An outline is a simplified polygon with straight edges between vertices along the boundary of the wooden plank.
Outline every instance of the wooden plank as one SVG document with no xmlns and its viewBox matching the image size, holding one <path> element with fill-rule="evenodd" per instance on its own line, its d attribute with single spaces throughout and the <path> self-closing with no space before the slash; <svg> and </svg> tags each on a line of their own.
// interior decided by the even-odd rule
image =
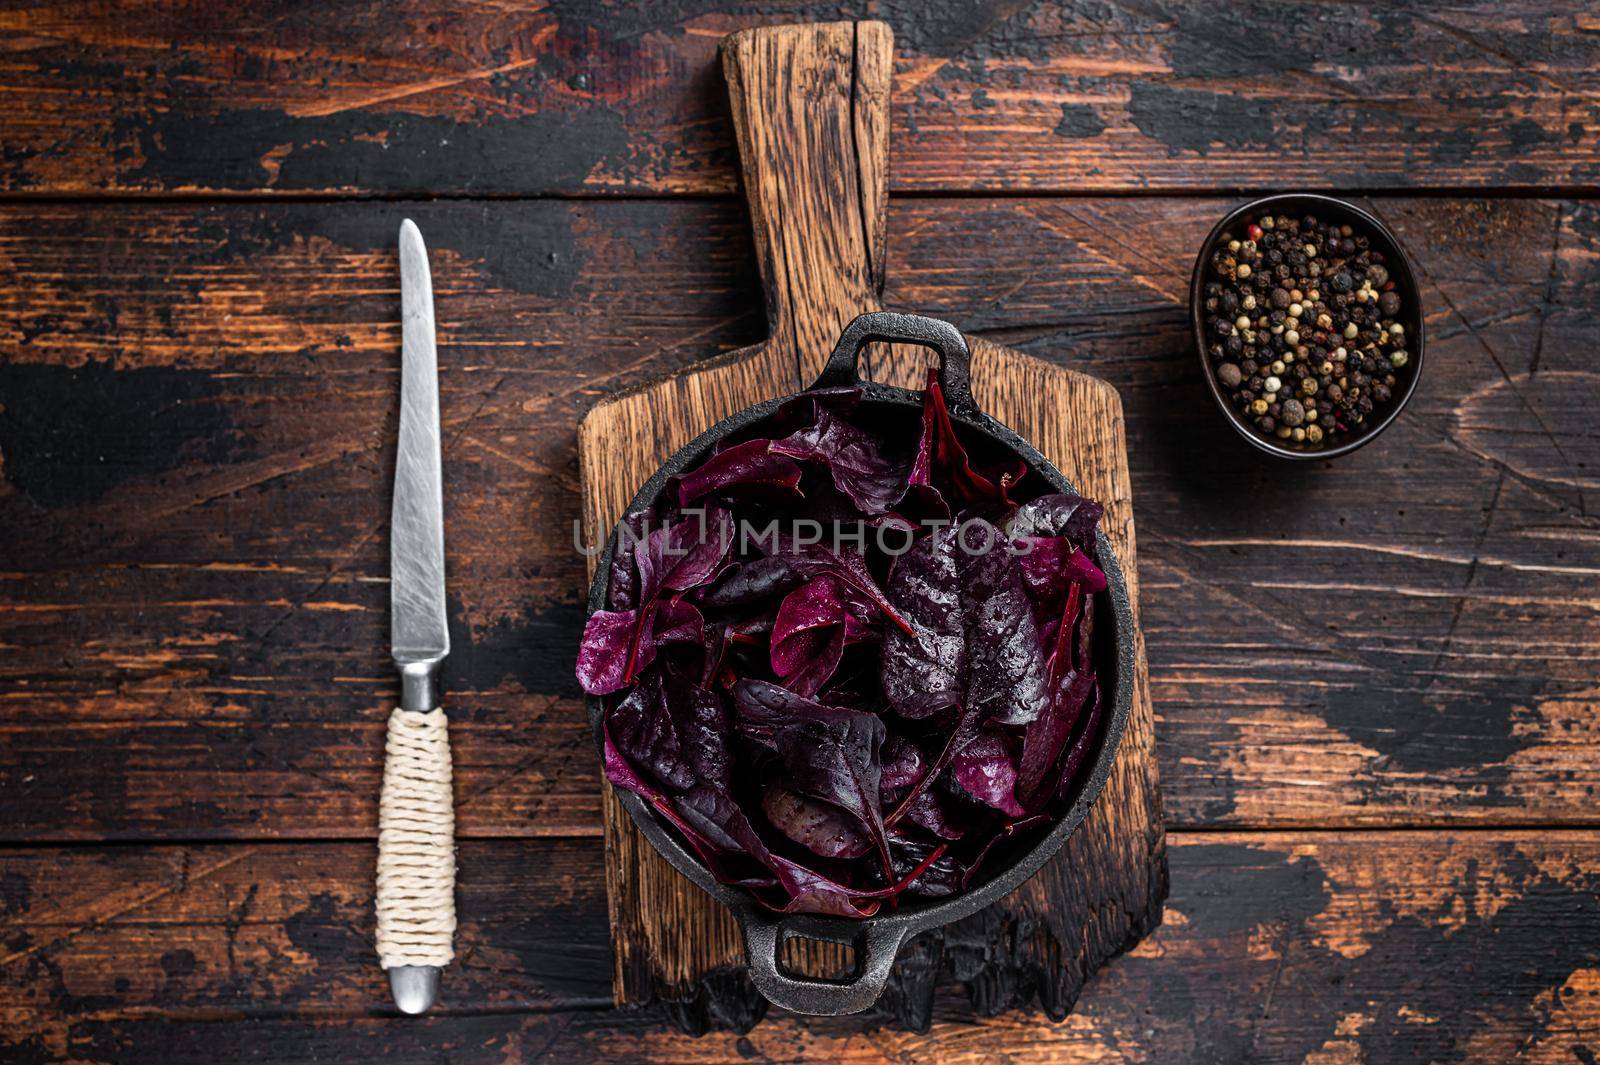
<svg viewBox="0 0 1600 1065">
<path fill-rule="evenodd" d="M 0 644 L 0 742 L 16 754 L 0 770 L 0 836 L 13 840 L 367 835 L 375 821 L 381 710 L 394 695 L 386 648 L 384 513 L 397 389 L 398 299 L 392 240 L 401 216 L 416 216 L 434 246 L 447 431 L 458 765 L 477 799 L 460 812 L 465 835 L 598 832 L 594 769 L 570 666 L 580 622 L 574 424 L 597 396 L 757 339 L 763 330 L 743 211 L 732 203 L 578 203 L 153 206 L 28 205 L 0 209 Z M 1173 825 L 1590 824 L 1600 776 L 1600 623 L 1593 580 L 1600 565 L 1599 443 L 1583 398 L 1594 394 L 1593 323 L 1600 310 L 1600 205 L 1586 200 L 1379 199 L 1372 204 L 1408 244 L 1427 278 L 1429 371 L 1410 408 L 1383 440 L 1330 466 L 1290 472 L 1257 459 L 1229 436 L 1198 389 L 1182 303 L 1192 253 L 1224 200 L 892 200 L 888 304 L 947 315 L 967 330 L 1110 381 L 1124 398 L 1165 806 Z"/>
<path fill-rule="evenodd" d="M 0 60 L 0 188 L 9 193 L 277 192 L 535 194 L 575 192 L 732 192 L 737 164 L 714 47 L 722 34 L 750 25 L 847 17 L 888 17 L 900 42 L 891 115 L 896 189 L 1083 191 L 1266 187 L 1594 187 L 1600 178 L 1600 45 L 1591 8 L 1578 0 L 1471 0 L 1434 11 L 1388 6 L 1235 4 L 1208 9 L 1174 0 L 1135 5 L 798 3 L 787 0 L 718 0 L 704 4 L 505 4 L 484 0 L 447 4 L 410 0 L 357 10 L 326 6 L 284 18 L 273 4 L 130 3 L 23 5 L 0 15 L 7 46 Z"/>
<path fill-rule="evenodd" d="M 981 1018 L 951 975 L 962 959 L 946 955 L 929 1033 L 898 1032 L 867 1018 L 807 1021 L 775 1015 L 747 1034 L 679 1035 L 660 1010 L 593 1009 L 606 994 L 605 913 L 598 843 L 504 841 L 463 846 L 461 961 L 452 971 L 441 1012 L 422 1021 L 395 1016 L 370 955 L 370 845 L 342 844 L 11 850 L 0 856 L 0 1058 L 10 1061 L 213 1063 L 253 1057 L 273 1061 L 499 1059 L 722 1062 L 824 1060 L 870 1065 L 887 1060 L 982 1062 L 1002 1038 L 1018 1062 L 1247 1060 L 1263 1062 L 1468 1060 L 1571 1064 L 1600 1037 L 1600 836 L 1593 831 L 1475 833 L 1400 832 L 1181 833 L 1171 837 L 1172 889 L 1165 925 L 1088 987 L 1072 1017 L 1057 1026 L 1032 1013 Z"/>
</svg>

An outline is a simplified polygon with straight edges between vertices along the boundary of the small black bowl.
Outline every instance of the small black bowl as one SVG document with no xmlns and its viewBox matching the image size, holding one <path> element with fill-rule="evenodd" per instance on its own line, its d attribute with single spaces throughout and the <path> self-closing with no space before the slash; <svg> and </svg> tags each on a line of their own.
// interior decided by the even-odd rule
<svg viewBox="0 0 1600 1065">
<path fill-rule="evenodd" d="M 1424 356 L 1424 320 L 1419 287 L 1411 260 L 1394 234 L 1377 217 L 1347 201 L 1319 194 L 1283 194 L 1257 199 L 1238 207 L 1221 219 L 1207 236 L 1195 264 L 1190 287 L 1191 326 L 1204 379 L 1215 402 L 1237 432 L 1253 446 L 1272 456 L 1293 460 L 1329 459 L 1352 452 L 1383 432 L 1408 403 L 1421 376 Z M 1391 278 L 1403 301 L 1399 320 L 1406 330 L 1408 362 L 1398 379 L 1391 401 L 1377 416 L 1335 445 L 1284 442 L 1263 434 L 1235 410 L 1216 379 L 1207 350 L 1203 289 L 1206 283 L 1210 257 L 1225 232 L 1234 231 L 1238 240 L 1248 222 L 1263 216 L 1289 215 L 1297 219 L 1312 213 L 1322 221 L 1347 224 L 1369 238 L 1372 248 L 1382 253 Z"/>
</svg>

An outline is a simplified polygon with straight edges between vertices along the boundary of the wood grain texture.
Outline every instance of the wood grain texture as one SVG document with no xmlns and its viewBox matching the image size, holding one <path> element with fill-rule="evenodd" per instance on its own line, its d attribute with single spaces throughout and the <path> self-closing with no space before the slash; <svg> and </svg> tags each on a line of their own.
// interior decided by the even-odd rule
<svg viewBox="0 0 1600 1065">
<path fill-rule="evenodd" d="M 719 203 L 102 206 L 0 208 L 0 633 L 1 837 L 12 840 L 352 837 L 374 830 L 383 709 L 394 696 L 387 641 L 386 497 L 398 380 L 397 277 L 392 241 L 401 216 L 415 216 L 433 245 L 445 423 L 453 695 L 464 836 L 600 833 L 596 770 L 571 665 L 581 624 L 575 422 L 596 397 L 759 339 L 762 303 L 742 209 Z M 1593 583 L 1600 570 L 1600 453 L 1584 399 L 1594 396 L 1593 323 L 1600 310 L 1600 210 L 1590 201 L 1382 198 L 1368 204 L 1401 234 L 1425 272 L 1430 364 L 1411 407 L 1379 443 L 1302 476 L 1254 458 L 1215 417 L 1196 372 L 1182 301 L 1193 249 L 1229 200 L 893 200 L 887 228 L 895 259 L 884 302 L 949 318 L 968 332 L 1110 381 L 1122 396 L 1138 515 L 1141 589 L 1167 819 L 1175 826 L 1591 824 L 1600 772 L 1600 616 Z"/>
<path fill-rule="evenodd" d="M 715 1031 L 697 1039 L 676 1032 L 661 1009 L 612 1011 L 599 841 L 496 841 L 462 848 L 460 962 L 452 970 L 440 1012 L 423 1021 L 397 1016 L 371 957 L 370 845 L 329 843 L 11 850 L 0 856 L 0 1056 L 6 1062 L 161 1063 L 495 1060 L 770 1062 L 821 1060 L 870 1065 L 891 1061 L 988 1062 L 1003 1041 L 1015 1062 L 1312 1062 L 1507 1061 L 1572 1065 L 1600 1035 L 1600 836 L 1591 831 L 1394 832 L 1180 833 L 1169 838 L 1173 888 L 1163 926 L 1094 981 L 1064 1024 L 1045 1023 L 1037 1011 L 981 1016 L 987 989 L 951 987 L 934 998 L 930 1031 L 918 1034 L 849 1018 L 818 1021 L 775 1015 L 746 1035 Z M 967 956 L 949 951 L 935 963 L 948 978 L 970 970 Z"/>
<path fill-rule="evenodd" d="M 858 314 L 880 308 L 876 283 L 884 258 L 879 224 L 887 192 L 881 177 L 887 154 L 880 119 L 892 39 L 880 23 L 836 23 L 742 32 L 725 41 L 724 56 L 772 335 L 759 345 L 596 405 L 578 428 L 587 542 L 604 541 L 640 485 L 675 451 L 729 414 L 813 381 L 844 326 Z M 897 964 L 884 1007 L 904 1027 L 925 1028 L 931 992 L 927 959 L 967 941 L 1012 944 L 981 959 L 972 980 L 991 986 L 997 1010 L 1039 999 L 1051 1016 L 1066 1016 L 1087 978 L 1157 924 L 1166 885 L 1165 847 L 1143 647 L 1136 647 L 1133 709 L 1110 779 L 1085 823 L 1057 856 L 1016 892 L 958 926 L 923 933 Z M 617 1002 L 680 1002 L 689 1028 L 732 1017 L 735 1028 L 760 1017 L 766 1006 L 741 974 L 744 955 L 733 917 L 655 854 L 608 787 L 603 803 Z M 1032 441 L 1076 486 L 1108 507 L 1103 526 L 1123 562 L 1137 620 L 1137 584 L 1131 495 L 1117 393 L 1102 383 L 984 341 L 973 350 L 974 394 L 982 408 Z M 828 977 L 846 961 L 834 946 L 807 943 L 785 955 L 796 970 Z M 919 374 L 910 352 L 883 353 L 878 379 L 915 387 Z"/>
<path fill-rule="evenodd" d="M 1 11 L 0 275 L 0 843 L 0 1062 L 446 1061 L 988 1061 L 1002 1040 L 1017 1061 L 1590 1061 L 1600 1040 L 1595 791 L 1600 785 L 1600 436 L 1592 432 L 1600 257 L 1597 21 L 1578 0 L 1434 5 L 976 3 L 948 0 L 381 3 L 325 6 L 131 1 L 14 4 Z M 765 22 L 884 17 L 899 34 L 886 109 L 853 108 L 857 136 L 893 133 L 892 173 L 858 168 L 861 188 L 965 195 L 863 202 L 874 295 L 883 287 L 886 234 L 897 259 L 882 299 L 1115 385 L 1122 398 L 1140 530 L 1141 588 L 1174 881 L 1163 927 L 1091 984 L 1062 1025 L 1029 1011 L 981 1017 L 1016 991 L 976 981 L 991 930 L 918 959 L 934 1026 L 924 1035 L 866 1021 L 772 1018 L 748 1034 L 679 1035 L 670 1022 L 744 1026 L 700 1003 L 613 1012 L 596 766 L 570 666 L 581 616 L 575 423 L 595 398 L 761 340 L 764 326 L 731 122 L 715 50 L 722 34 Z M 1425 273 L 1430 363 L 1416 400 L 1384 440 L 1327 468 L 1292 475 L 1248 453 L 1215 418 L 1196 376 L 1181 303 L 1195 244 L 1230 202 L 1191 193 L 1294 187 L 1403 191 L 1369 205 L 1399 231 Z M 462 791 L 464 956 L 433 1019 L 398 1019 L 371 959 L 369 882 L 387 663 L 385 516 L 399 349 L 394 231 L 411 214 L 434 248 L 447 440 L 454 728 Z M 434 202 L 432 196 L 643 195 L 657 200 Z"/>
<path fill-rule="evenodd" d="M 1213 4 L 974 3 L 967 0 L 730 0 L 617 3 L 416 0 L 293 10 L 262 0 L 221 6 L 201 0 L 125 0 L 118 3 L 14 4 L 1 14 L 0 189 L 13 194 L 190 192 L 519 195 L 580 192 L 732 192 L 738 168 L 722 88 L 713 75 L 717 39 L 734 29 L 777 22 L 881 17 L 901 40 L 891 111 L 896 189 L 925 191 L 1026 190 L 1066 192 L 1256 187 L 1595 187 L 1600 181 L 1600 47 L 1592 8 L 1579 0 L 1465 0 L 1447 5 Z"/>
</svg>

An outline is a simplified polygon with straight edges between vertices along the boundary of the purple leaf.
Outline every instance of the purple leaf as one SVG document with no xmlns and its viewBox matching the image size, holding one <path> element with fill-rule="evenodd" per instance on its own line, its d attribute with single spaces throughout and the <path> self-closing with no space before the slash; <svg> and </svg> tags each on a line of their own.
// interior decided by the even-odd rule
<svg viewBox="0 0 1600 1065">
<path fill-rule="evenodd" d="M 1070 589 L 1047 663 L 1051 697 L 1047 708 L 1028 728 L 1025 734 L 1016 792 L 1028 808 L 1037 809 L 1050 797 L 1049 785 L 1055 778 L 1051 773 L 1079 718 L 1095 684 L 1092 660 L 1094 599 L 1083 594 L 1075 583 Z"/>
<path fill-rule="evenodd" d="M 835 415 L 826 407 L 817 405 L 815 423 L 771 444 L 771 452 L 807 461 L 819 462 L 827 468 L 835 486 L 868 516 L 885 513 L 905 494 L 908 468 L 887 458 L 871 436 Z"/>
<path fill-rule="evenodd" d="M 709 608 L 733 608 L 758 603 L 783 594 L 801 583 L 805 577 L 780 555 L 759 558 L 730 567 L 719 580 L 700 595 L 700 601 Z"/>
<path fill-rule="evenodd" d="M 1018 571 L 1003 546 L 977 555 L 963 555 L 957 560 L 962 580 L 961 599 L 965 616 L 968 657 L 967 704 L 979 721 L 1023 726 L 1036 718 L 1047 701 L 1045 664 L 1039 657 L 1039 638 L 1032 607 Z"/>
<path fill-rule="evenodd" d="M 925 539 L 897 563 L 889 587 L 918 627 L 914 639 L 892 631 L 886 636 L 882 662 L 884 692 L 900 714 L 913 719 L 943 712 L 953 717 L 942 752 L 911 791 L 886 818 L 886 824 L 894 824 L 986 722 L 1022 726 L 1038 717 L 1047 703 L 1047 677 L 1032 606 L 1015 564 L 1003 545 L 970 554 L 971 548 L 999 542 L 998 531 L 978 518 Z M 975 539 L 964 532 L 974 528 L 984 535 Z"/>
<path fill-rule="evenodd" d="M 861 831 L 856 821 L 835 807 L 800 795 L 779 785 L 773 785 L 764 790 L 762 804 L 768 822 L 790 839 L 824 858 L 854 858 L 866 853 L 872 844 Z"/>
<path fill-rule="evenodd" d="M 737 803 L 724 790 L 702 785 L 677 800 L 678 820 L 688 825 L 695 834 L 716 844 L 722 851 L 744 854 L 771 870 L 786 896 L 783 902 L 773 902 L 758 893 L 757 898 L 771 909 L 787 913 L 805 912 L 858 918 L 872 915 L 879 907 L 878 899 L 896 895 L 905 889 L 905 881 L 874 889 L 853 888 L 773 852 L 768 848 Z"/>
<path fill-rule="evenodd" d="M 654 609 L 664 591 L 688 591 L 710 581 L 721 569 L 732 542 L 733 524 L 731 514 L 725 509 L 713 507 L 700 514 L 692 514 L 652 531 L 635 552 L 635 564 L 638 574 L 637 596 L 639 603 L 626 649 L 622 675 L 625 682 L 630 681 L 648 662 L 653 651 L 648 649 L 648 622 L 655 618 Z"/>
<path fill-rule="evenodd" d="M 668 798 L 642 778 L 616 746 L 607 725 L 604 729 L 604 768 L 608 781 L 615 786 L 638 794 L 679 832 L 707 865 L 724 882 L 756 887 L 755 882 L 739 875 L 730 865 L 727 857 L 738 852 L 729 848 L 726 843 L 738 844 L 724 832 L 714 831 L 710 837 L 690 822 Z M 770 886 L 776 881 L 769 879 L 763 882 Z"/>
<path fill-rule="evenodd" d="M 950 418 L 936 372 L 930 369 L 924 399 L 921 436 L 909 479 L 910 485 L 934 488 L 957 509 L 974 506 L 1001 508 L 1009 508 L 1008 490 L 1027 470 L 1019 460 L 984 472 L 975 470 Z"/>
<path fill-rule="evenodd" d="M 786 595 L 780 607 L 771 634 L 771 661 L 773 670 L 784 682 L 784 686 L 804 696 L 814 696 L 835 672 L 842 657 L 847 633 L 847 614 L 839 586 L 831 577 L 821 577 L 805 584 Z"/>
<path fill-rule="evenodd" d="M 1069 557 L 1076 551 L 1069 540 L 1058 537 L 1018 537 L 1010 541 L 1016 564 L 1030 595 L 1036 603 L 1048 603 L 1058 599 L 1065 591 L 1069 578 L 1066 569 Z"/>
<path fill-rule="evenodd" d="M 1018 776 L 1015 757 L 1006 739 L 996 732 L 985 730 L 955 753 L 951 765 L 951 776 L 961 791 L 975 799 L 1014 817 L 1021 816 L 1026 812 L 1016 799 L 1014 789 Z"/>
<path fill-rule="evenodd" d="M 612 560 L 608 580 L 608 604 L 611 609 L 620 611 L 630 609 L 636 605 L 637 577 L 634 562 L 635 551 L 646 537 L 651 519 L 650 512 L 624 515 L 617 528 L 617 545 Z"/>
<path fill-rule="evenodd" d="M 791 492 L 797 489 L 801 476 L 800 466 L 789 457 L 772 453 L 769 446 L 771 441 L 757 439 L 732 446 L 715 454 L 698 468 L 677 477 L 677 492 L 680 505 L 685 506 L 708 495 L 738 488 L 774 488 Z"/>
<path fill-rule="evenodd" d="M 646 611 L 649 623 L 640 625 L 641 611 L 596 611 L 589 618 L 578 654 L 576 673 L 581 686 L 588 694 L 601 695 L 617 692 L 632 682 L 627 670 L 631 661 L 634 674 L 640 673 L 654 661 L 660 645 L 676 642 L 700 643 L 703 639 L 703 622 L 698 610 L 685 601 L 658 603 Z"/>
<path fill-rule="evenodd" d="M 798 537 L 778 535 L 773 556 L 784 558 L 793 569 L 810 578 L 829 576 L 855 591 L 881 610 L 893 625 L 908 634 L 912 632 L 911 627 L 880 590 L 863 557 L 855 551 L 847 548 L 837 551 L 824 544 L 803 542 Z"/>
<path fill-rule="evenodd" d="M 628 645 L 637 624 L 638 611 L 632 609 L 624 611 L 596 611 L 588 618 L 577 658 L 576 675 L 584 691 L 594 696 L 617 692 L 629 683 L 626 673 Z M 646 654 L 653 658 L 654 647 L 652 641 Z"/>
<path fill-rule="evenodd" d="M 920 778 L 924 763 L 922 752 L 915 743 L 899 735 L 889 734 L 881 753 L 881 785 L 887 789 L 897 789 L 907 787 Z"/>
<path fill-rule="evenodd" d="M 1066 567 L 1069 579 L 1081 584 L 1092 593 L 1099 593 L 1107 588 L 1108 582 L 1104 572 L 1089 557 L 1085 551 L 1077 550 L 1068 557 Z"/>
<path fill-rule="evenodd" d="M 979 546 L 994 528 L 977 518 L 960 527 L 949 527 L 919 542 L 897 561 L 889 581 L 889 593 L 914 624 L 911 636 L 892 631 L 886 634 L 882 665 L 884 690 L 898 714 L 916 721 L 958 708 L 977 724 L 989 719 L 1004 724 L 1024 724 L 1036 717 L 1044 702 L 1044 673 L 1034 615 L 1019 572 L 1003 547 L 971 554 L 962 545 Z M 963 538 L 962 528 L 979 528 L 979 535 Z"/>
<path fill-rule="evenodd" d="M 735 685 L 734 696 L 740 728 L 770 744 L 784 764 L 790 787 L 806 796 L 828 802 L 856 818 L 879 849 L 885 870 L 888 866 L 887 840 L 879 798 L 881 766 L 880 753 L 885 733 L 883 721 L 874 714 L 825 705 L 762 681 L 744 680 Z"/>
<path fill-rule="evenodd" d="M 696 784 L 698 778 L 688 760 L 666 700 L 659 675 L 651 674 L 641 679 L 628 696 L 610 710 L 608 718 L 609 735 L 617 748 L 633 766 L 643 767 L 663 788 L 683 792 Z"/>
<path fill-rule="evenodd" d="M 829 802 L 857 818 L 880 851 L 886 871 L 889 867 L 886 835 L 879 798 L 880 750 L 885 731 L 882 721 L 873 714 L 839 710 L 830 718 L 814 716 L 780 729 L 775 735 L 777 751 L 795 788 L 806 795 Z"/>
<path fill-rule="evenodd" d="M 1012 539 L 1031 537 L 1066 537 L 1076 546 L 1086 551 L 1092 551 L 1095 540 L 1095 530 L 1105 510 L 1100 503 L 1075 495 L 1062 493 L 1041 496 L 1018 508 L 1005 523 L 1005 534 Z"/>
<path fill-rule="evenodd" d="M 885 637 L 882 661 L 882 684 L 891 703 L 901 716 L 918 721 L 954 710 L 963 700 L 967 667 L 966 630 L 959 583 L 955 529 L 947 528 L 915 543 L 911 550 L 897 559 L 888 581 L 888 593 L 913 623 L 909 636 L 895 630 Z"/>
<path fill-rule="evenodd" d="M 1058 797 L 1063 801 L 1067 799 L 1087 760 L 1090 749 L 1098 737 L 1105 708 L 1105 702 L 1099 684 L 1094 683 L 1089 701 L 1089 710 L 1085 717 L 1084 725 L 1063 761 L 1057 791 Z"/>
</svg>

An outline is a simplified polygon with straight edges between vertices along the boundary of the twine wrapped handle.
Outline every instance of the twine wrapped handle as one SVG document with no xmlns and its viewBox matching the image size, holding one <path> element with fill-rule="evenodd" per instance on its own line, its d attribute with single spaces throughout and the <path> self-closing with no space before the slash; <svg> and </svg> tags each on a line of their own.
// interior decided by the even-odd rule
<svg viewBox="0 0 1600 1065">
<path fill-rule="evenodd" d="M 420 712 L 396 708 L 389 718 L 379 820 L 379 848 L 376 884 L 377 948 L 384 970 L 404 966 L 444 966 L 454 958 L 453 936 L 456 926 L 454 891 L 456 865 L 451 761 L 446 716 L 441 708 Z"/>
</svg>

